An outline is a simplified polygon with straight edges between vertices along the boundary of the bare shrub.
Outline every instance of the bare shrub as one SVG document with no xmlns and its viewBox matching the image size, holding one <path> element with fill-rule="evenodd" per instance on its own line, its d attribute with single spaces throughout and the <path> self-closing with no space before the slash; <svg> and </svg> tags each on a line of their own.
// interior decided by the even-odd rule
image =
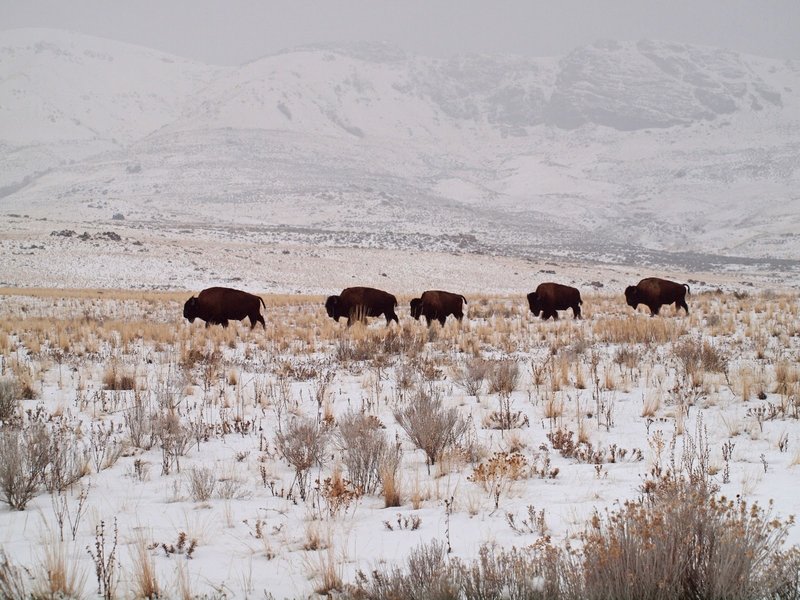
<svg viewBox="0 0 800 600">
<path fill-rule="evenodd" d="M 117 522 L 115 517 L 113 540 L 109 541 L 111 547 L 107 547 L 105 527 L 105 522 L 101 521 L 95 528 L 95 539 L 94 550 L 87 545 L 87 551 L 91 557 L 95 566 L 95 573 L 98 585 L 98 594 L 102 596 L 104 600 L 112 600 L 115 596 L 115 590 L 118 579 L 118 562 L 117 558 L 118 532 Z"/>
<path fill-rule="evenodd" d="M 395 409 L 394 414 L 396 420 L 409 437 L 416 447 L 424 451 L 427 458 L 428 469 L 438 461 L 444 450 L 456 444 L 462 437 L 467 430 L 468 424 L 460 417 L 456 408 L 445 408 L 439 391 L 432 387 L 418 387 L 412 399 L 402 408 Z"/>
<path fill-rule="evenodd" d="M 308 489 L 308 472 L 315 465 L 322 465 L 329 434 L 314 418 L 299 417 L 289 421 L 276 435 L 276 446 L 279 453 L 295 470 L 295 479 L 290 489 L 296 481 L 301 499 L 305 500 Z"/>
<path fill-rule="evenodd" d="M 363 599 L 387 600 L 404 598 L 413 599 L 457 600 L 460 596 L 457 582 L 453 581 L 453 574 L 446 559 L 446 546 L 441 542 L 435 540 L 429 545 L 420 546 L 412 551 L 407 560 L 407 570 L 395 566 L 387 573 L 375 571 L 369 577 L 362 572 L 358 573 L 356 587 L 349 590 L 347 597 Z"/>
<path fill-rule="evenodd" d="M 513 600 L 543 600 L 580 597 L 571 593 L 565 584 L 563 552 L 543 540 L 525 549 L 498 550 L 494 545 L 482 545 L 477 560 L 466 563 L 457 558 L 447 559 L 447 549 L 444 543 L 435 540 L 428 545 L 418 547 L 408 556 L 406 568 L 394 567 L 388 572 L 375 570 L 369 575 L 359 571 L 355 585 L 349 586 L 343 594 L 344 598 L 363 600 L 392 600 L 401 598 L 447 600 L 482 600 L 506 598 Z"/>
<path fill-rule="evenodd" d="M 43 475 L 43 482 L 48 492 L 62 491 L 73 485 L 90 471 L 88 454 L 84 446 L 80 442 L 77 435 L 65 427 L 59 427 L 49 432 L 48 448 L 49 464 Z"/>
<path fill-rule="evenodd" d="M 133 404 L 124 414 L 125 423 L 128 429 L 131 443 L 134 447 L 149 450 L 155 444 L 156 438 L 156 433 L 154 425 L 153 413 L 148 406 L 145 405 L 144 398 L 141 393 L 137 392 L 134 395 L 134 400 Z"/>
<path fill-rule="evenodd" d="M 531 472 L 531 468 L 527 460 L 523 455 L 513 452 L 496 452 L 489 460 L 480 464 L 474 468 L 472 475 L 467 479 L 482 486 L 495 500 L 495 508 L 499 508 L 499 500 L 502 493 L 508 489 L 512 482 L 529 477 Z"/>
<path fill-rule="evenodd" d="M 792 520 L 782 522 L 773 518 L 769 511 L 741 500 L 732 501 L 714 497 L 708 487 L 681 478 L 663 482 L 656 493 L 644 499 L 627 502 L 619 509 L 604 516 L 596 515 L 583 537 L 583 548 L 580 564 L 583 580 L 583 597 L 589 599 L 612 598 L 766 598 L 779 582 L 767 580 L 764 576 L 773 561 L 782 560 L 780 550 Z M 629 585 L 635 581 L 635 590 Z"/>
<path fill-rule="evenodd" d="M 365 494 L 371 494 L 375 492 L 380 482 L 380 467 L 387 453 L 395 451 L 384 430 L 383 426 L 376 417 L 360 413 L 348 413 L 339 419 L 339 431 L 338 440 L 342 455 L 342 460 L 347 470 L 350 481 Z"/>
<path fill-rule="evenodd" d="M 28 502 L 35 496 L 42 481 L 43 475 L 49 463 L 50 439 L 45 425 L 34 421 L 21 431 L 17 430 L 0 431 L 0 491 L 3 501 L 15 510 L 24 510 Z"/>
<path fill-rule="evenodd" d="M 179 415 L 173 410 L 168 410 L 156 417 L 154 424 L 154 429 L 162 450 L 162 475 L 168 475 L 174 466 L 180 473 L 180 457 L 187 452 L 192 438 L 190 429 L 186 427 L 181 423 Z"/>
<path fill-rule="evenodd" d="M 362 496 L 362 492 L 359 488 L 355 487 L 353 483 L 342 476 L 341 468 L 337 465 L 334 469 L 330 477 L 326 478 L 322 481 L 317 481 L 316 488 L 322 503 L 326 506 L 329 517 L 335 517 L 340 513 L 346 513 L 350 506 Z"/>
<path fill-rule="evenodd" d="M 687 339 L 673 345 L 673 351 L 681 366 L 685 375 L 690 377 L 697 373 L 702 371 L 718 373 L 723 373 L 727 370 L 728 364 L 728 358 L 724 353 L 707 341 L 703 341 L 692 339 Z"/>
<path fill-rule="evenodd" d="M 5 379 L 0 380 L 0 426 L 5 426 L 17 424 L 19 420 L 19 413 L 20 403 L 18 398 L 17 385 L 13 380 Z"/>
<path fill-rule="evenodd" d="M 512 402 L 511 395 L 506 392 L 501 392 L 499 399 L 500 410 L 495 410 L 488 414 L 484 419 L 484 426 L 493 429 L 507 430 L 511 429 L 520 428 L 529 424 L 529 418 L 521 411 L 511 411 Z"/>
<path fill-rule="evenodd" d="M 523 549 L 502 550 L 493 545 L 484 544 L 480 549 L 478 559 L 468 563 L 457 560 L 454 565 L 462 594 L 460 598 L 467 600 L 481 600 L 489 598 L 507 598 L 517 600 L 548 600 L 569 597 L 569 588 L 562 573 L 564 565 L 563 552 L 553 546 L 544 538 Z"/>
<path fill-rule="evenodd" d="M 217 482 L 216 475 L 213 469 L 206 467 L 194 467 L 189 472 L 188 476 L 190 492 L 192 499 L 196 502 L 203 502 L 209 500 L 212 495 Z"/>
<path fill-rule="evenodd" d="M 519 366 L 516 361 L 509 359 L 500 359 L 502 360 L 487 361 L 486 368 L 486 376 L 488 380 L 489 393 L 505 393 L 510 394 L 516 389 L 519 378 Z"/>
<path fill-rule="evenodd" d="M 466 391 L 467 395 L 478 396 L 482 387 L 488 371 L 488 364 L 485 359 L 478 357 L 473 357 L 458 365 L 454 365 L 451 369 L 451 375 L 455 384 Z"/>
</svg>

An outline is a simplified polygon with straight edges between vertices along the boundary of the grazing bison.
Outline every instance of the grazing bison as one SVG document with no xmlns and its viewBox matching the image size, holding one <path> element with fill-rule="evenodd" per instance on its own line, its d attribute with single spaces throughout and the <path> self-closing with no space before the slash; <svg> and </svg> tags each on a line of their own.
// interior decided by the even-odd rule
<svg viewBox="0 0 800 600">
<path fill-rule="evenodd" d="M 418 320 L 421 315 L 425 316 L 428 326 L 432 325 L 433 320 L 438 320 L 443 327 L 447 317 L 452 315 L 461 322 L 463 316 L 462 301 L 464 305 L 468 302 L 463 295 L 455 294 L 450 292 L 435 290 L 428 290 L 423 293 L 420 298 L 416 298 L 412 299 L 410 304 L 412 317 Z"/>
<path fill-rule="evenodd" d="M 641 304 L 647 305 L 651 312 L 651 316 L 658 315 L 661 305 L 675 303 L 676 309 L 684 308 L 688 316 L 689 311 L 685 299 L 685 294 L 690 292 L 688 284 L 682 284 L 659 278 L 652 277 L 643 279 L 636 286 L 628 286 L 625 290 L 626 303 L 635 309 Z"/>
<path fill-rule="evenodd" d="M 559 319 L 557 311 L 572 308 L 574 319 L 582 318 L 580 306 L 582 302 L 579 290 L 573 287 L 549 282 L 539 284 L 535 292 L 529 293 L 527 297 L 530 309 L 536 317 L 541 313 L 542 320 L 546 320 L 551 317 L 555 320 Z"/>
<path fill-rule="evenodd" d="M 394 310 L 397 305 L 397 301 L 395 296 L 384 291 L 367 287 L 352 287 L 344 289 L 339 296 L 329 296 L 326 301 L 325 306 L 328 315 L 337 321 L 342 317 L 347 317 L 347 325 L 350 326 L 354 320 L 365 321 L 367 317 L 375 317 L 383 314 L 387 321 L 387 326 L 393 320 L 399 323 L 399 319 Z"/>
<path fill-rule="evenodd" d="M 213 287 L 201 291 L 197 297 L 192 297 L 184 303 L 183 315 L 192 324 L 196 318 L 204 320 L 207 328 L 210 324 L 219 324 L 227 328 L 229 320 L 242 320 L 247 316 L 250 321 L 251 330 L 258 321 L 265 327 L 265 322 L 259 308 L 265 303 L 259 296 L 235 289 L 222 287 Z"/>
</svg>

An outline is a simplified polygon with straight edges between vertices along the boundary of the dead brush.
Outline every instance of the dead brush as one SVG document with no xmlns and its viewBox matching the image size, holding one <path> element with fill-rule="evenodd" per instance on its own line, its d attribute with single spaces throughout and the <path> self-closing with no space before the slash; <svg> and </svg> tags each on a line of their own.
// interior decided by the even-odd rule
<svg viewBox="0 0 800 600">
<path fill-rule="evenodd" d="M 499 402 L 500 408 L 491 412 L 484 417 L 483 423 L 484 427 L 491 429 L 498 429 L 502 431 L 520 428 L 529 425 L 529 418 L 521 411 L 515 411 L 511 409 L 512 403 L 511 395 L 506 392 L 499 394 Z"/>
<path fill-rule="evenodd" d="M 36 421 L 28 424 L 21 430 L 5 429 L 0 432 L 0 499 L 8 504 L 10 508 L 21 511 L 25 509 L 27 505 L 37 494 L 50 461 L 50 437 L 46 424 Z"/>
<path fill-rule="evenodd" d="M 478 484 L 494 498 L 496 510 L 499 506 L 500 495 L 509 489 L 512 482 L 529 477 L 531 472 L 530 465 L 526 457 L 518 453 L 496 452 L 491 458 L 475 467 L 471 475 L 467 479 Z"/>
<path fill-rule="evenodd" d="M 342 455 L 342 460 L 347 469 L 348 476 L 358 490 L 366 494 L 371 494 L 376 491 L 381 481 L 381 466 L 389 462 L 397 463 L 390 455 L 398 453 L 398 447 L 390 441 L 385 431 L 385 426 L 373 415 L 352 412 L 346 414 L 339 419 L 339 428 L 336 440 Z"/>
<path fill-rule="evenodd" d="M 330 477 L 326 478 L 322 481 L 316 480 L 316 489 L 326 508 L 326 512 L 329 517 L 334 518 L 340 514 L 346 513 L 352 504 L 358 501 L 363 493 L 352 482 L 344 478 L 340 468 L 335 467 Z"/>
<path fill-rule="evenodd" d="M 18 396 L 17 385 L 16 381 L 9 379 L 0 379 L 0 426 L 5 427 L 12 427 L 16 424 L 20 423 L 21 415 L 20 411 L 21 405 Z"/>
<path fill-rule="evenodd" d="M 490 394 L 499 393 L 511 394 L 517 387 L 519 381 L 520 373 L 518 362 L 512 359 L 501 359 L 499 360 L 489 360 L 485 362 L 486 372 L 486 378 L 488 382 L 488 389 Z"/>
<path fill-rule="evenodd" d="M 316 465 L 322 466 L 325 459 L 325 451 L 330 435 L 329 431 L 316 422 L 315 418 L 307 417 L 297 417 L 290 420 L 277 432 L 275 440 L 277 451 L 295 469 L 295 477 L 290 489 L 291 491 L 296 483 L 301 500 L 305 500 L 308 492 L 308 477 L 310 469 Z"/>
<path fill-rule="evenodd" d="M 584 598 L 624 598 L 630 595 L 629 581 L 636 580 L 637 596 L 652 598 L 762 598 L 766 592 L 786 585 L 785 572 L 779 565 L 785 559 L 781 548 L 793 519 L 782 522 L 757 505 L 749 506 L 745 501 L 714 497 L 707 487 L 682 479 L 676 479 L 663 486 L 655 496 L 625 503 L 620 509 L 602 515 L 598 513 L 582 536 L 581 559 L 578 563 Z M 780 580 L 768 579 L 777 571 L 785 576 Z"/>
<path fill-rule="evenodd" d="M 431 465 L 436 464 L 443 451 L 449 447 L 457 444 L 468 429 L 468 424 L 460 415 L 456 407 L 444 408 L 441 392 L 432 386 L 425 387 L 419 386 L 415 391 L 413 398 L 403 407 L 394 409 L 395 419 L 417 448 L 423 450 L 426 456 L 426 462 L 429 474 Z"/>
</svg>

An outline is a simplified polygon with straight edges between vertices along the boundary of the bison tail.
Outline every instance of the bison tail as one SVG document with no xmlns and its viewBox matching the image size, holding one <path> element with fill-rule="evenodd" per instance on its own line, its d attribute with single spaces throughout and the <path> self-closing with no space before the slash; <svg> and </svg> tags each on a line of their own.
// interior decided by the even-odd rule
<svg viewBox="0 0 800 600">
<path fill-rule="evenodd" d="M 464 304 L 467 304 L 468 303 L 466 298 L 462 295 L 460 295 L 461 299 L 463 300 Z"/>
<path fill-rule="evenodd" d="M 688 284 L 684 284 L 682 285 L 686 288 L 686 292 L 689 294 L 691 294 L 689 285 Z"/>
<path fill-rule="evenodd" d="M 583 304 L 583 302 L 581 298 L 580 299 L 580 295 L 578 299 L 578 304 L 581 305 Z"/>
<path fill-rule="evenodd" d="M 265 309 L 266 307 L 265 303 L 262 297 L 258 296 L 260 303 Z"/>
</svg>

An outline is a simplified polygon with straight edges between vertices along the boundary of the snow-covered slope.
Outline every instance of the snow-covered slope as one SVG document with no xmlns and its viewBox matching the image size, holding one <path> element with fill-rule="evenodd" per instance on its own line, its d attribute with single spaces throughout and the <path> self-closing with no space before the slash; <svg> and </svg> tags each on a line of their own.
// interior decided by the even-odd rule
<svg viewBox="0 0 800 600">
<path fill-rule="evenodd" d="M 361 238 L 385 247 L 415 246 L 415 234 L 462 236 L 466 250 L 475 252 L 681 266 L 770 260 L 780 268 L 796 269 L 800 251 L 800 65 L 714 49 L 663 42 L 599 42 L 558 58 L 535 59 L 506 56 L 461 56 L 446 60 L 415 56 L 383 44 L 319 45 L 291 49 L 235 68 L 210 67 L 130 45 L 58 31 L 20 30 L 0 32 L 0 157 L 6 167 L 0 175 L 0 212 L 105 227 L 114 215 L 126 217 L 114 226 L 263 227 L 278 235 L 292 228 L 292 241 L 317 243 L 321 234 L 332 244 L 358 245 Z"/>
</svg>

